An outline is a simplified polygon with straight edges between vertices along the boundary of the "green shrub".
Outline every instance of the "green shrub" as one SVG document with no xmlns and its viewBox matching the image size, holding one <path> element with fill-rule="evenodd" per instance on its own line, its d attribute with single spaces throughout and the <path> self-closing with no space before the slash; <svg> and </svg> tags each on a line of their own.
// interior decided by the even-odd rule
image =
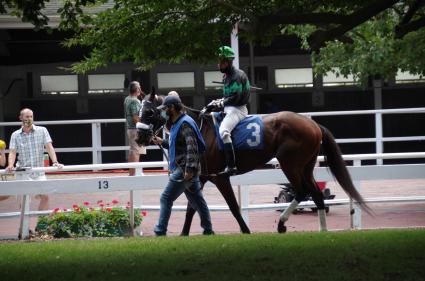
<svg viewBox="0 0 425 281">
<path fill-rule="evenodd" d="M 96 208 L 90 206 L 90 202 L 84 202 L 83 205 L 73 205 L 73 210 L 55 208 L 49 216 L 39 216 L 35 231 L 40 235 L 48 235 L 57 238 L 86 237 L 102 237 L 125 236 L 130 235 L 130 214 L 128 208 L 128 204 L 125 208 L 117 206 L 118 200 L 112 200 L 112 206 L 106 205 L 100 200 Z M 134 227 L 139 226 L 147 212 L 134 210 Z"/>
</svg>

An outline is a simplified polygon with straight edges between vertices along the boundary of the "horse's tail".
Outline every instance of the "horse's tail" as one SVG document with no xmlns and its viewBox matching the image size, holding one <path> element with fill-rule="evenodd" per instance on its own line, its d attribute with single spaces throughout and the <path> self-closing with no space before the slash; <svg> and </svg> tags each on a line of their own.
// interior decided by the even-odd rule
<svg viewBox="0 0 425 281">
<path fill-rule="evenodd" d="M 325 160 L 331 171 L 333 175 L 337 181 L 346 193 L 352 198 L 360 204 L 361 208 L 369 214 L 373 216 L 373 212 L 367 204 L 365 203 L 363 198 L 354 186 L 353 182 L 343 159 L 342 154 L 339 147 L 336 142 L 332 134 L 329 130 L 322 126 L 320 126 L 322 133 L 322 150 L 325 156 Z"/>
</svg>

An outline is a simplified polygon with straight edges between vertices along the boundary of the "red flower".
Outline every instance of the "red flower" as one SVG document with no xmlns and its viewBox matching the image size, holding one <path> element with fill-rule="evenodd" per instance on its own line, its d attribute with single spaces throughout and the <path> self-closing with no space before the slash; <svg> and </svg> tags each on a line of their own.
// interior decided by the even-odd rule
<svg viewBox="0 0 425 281">
<path fill-rule="evenodd" d="M 64 208 L 63 211 L 67 212 L 69 210 L 66 208 Z"/>
<path fill-rule="evenodd" d="M 58 208 L 54 208 L 53 211 L 53 213 L 57 213 L 60 209 Z"/>
<path fill-rule="evenodd" d="M 99 200 L 98 199 L 97 204 L 99 204 L 103 203 L 103 200 Z"/>
<path fill-rule="evenodd" d="M 112 204 L 117 204 L 120 202 L 116 199 L 114 199 L 113 201 L 112 199 Z"/>
<path fill-rule="evenodd" d="M 84 202 L 83 203 L 84 206 L 89 206 L 91 204 L 87 201 L 86 201 Z"/>
<path fill-rule="evenodd" d="M 106 206 L 102 203 L 99 203 L 100 208 L 101 207 L 102 207 Z"/>
<path fill-rule="evenodd" d="M 76 209 L 80 207 L 79 206 L 75 204 L 71 206 L 74 208 L 72 209 Z"/>
<path fill-rule="evenodd" d="M 143 217 L 147 216 L 148 212 L 147 214 L 147 211 L 141 211 L 140 213 Z"/>
<path fill-rule="evenodd" d="M 107 213 L 108 212 L 111 212 L 113 210 L 111 209 L 113 208 L 110 207 L 106 208 Z"/>
<path fill-rule="evenodd" d="M 129 209 L 131 207 L 127 206 L 126 205 L 126 209 Z"/>
<path fill-rule="evenodd" d="M 73 210 L 77 213 L 80 213 L 81 209 L 80 211 L 80 208 L 76 208 Z"/>
</svg>

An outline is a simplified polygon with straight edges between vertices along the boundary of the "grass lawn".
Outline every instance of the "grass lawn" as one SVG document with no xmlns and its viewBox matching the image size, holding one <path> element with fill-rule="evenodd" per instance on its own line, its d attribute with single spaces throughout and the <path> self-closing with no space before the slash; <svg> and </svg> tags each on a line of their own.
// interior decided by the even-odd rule
<svg viewBox="0 0 425 281">
<path fill-rule="evenodd" d="M 387 230 L 319 233 L 313 232 L 277 234 L 229 235 L 177 237 L 77 240 L 65 240 L 34 242 L 0 242 L 0 280 L 8 281 L 15 280 L 178 280 L 230 280 L 234 281 L 241 280 L 361 280 L 390 280 L 425 280 L 425 229 L 409 230 Z"/>
</svg>

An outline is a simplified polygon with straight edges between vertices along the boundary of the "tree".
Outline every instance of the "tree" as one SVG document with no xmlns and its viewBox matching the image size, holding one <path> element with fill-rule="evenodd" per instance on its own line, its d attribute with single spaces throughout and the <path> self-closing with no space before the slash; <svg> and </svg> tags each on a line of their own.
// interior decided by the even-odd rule
<svg viewBox="0 0 425 281">
<path fill-rule="evenodd" d="M 91 48 L 91 55 L 72 67 L 75 72 L 83 72 L 107 65 L 112 62 L 131 60 L 141 68 L 146 69 L 159 62 L 175 63 L 184 60 L 200 62 L 207 62 L 214 59 L 217 47 L 225 41 L 236 22 L 240 29 L 240 40 L 266 45 L 270 43 L 274 36 L 282 34 L 296 34 L 302 41 L 303 48 L 311 51 L 315 73 L 324 73 L 338 66 L 342 75 L 354 74 L 355 77 L 363 81 L 370 75 L 380 75 L 389 78 L 398 68 L 418 74 L 425 74 L 424 50 L 425 0 L 407 0 L 403 1 L 391 0 L 337 0 L 317 1 L 303 0 L 291 1 L 277 0 L 273 1 L 213 0 L 116 0 L 114 6 L 95 15 L 86 12 L 81 8 L 96 3 L 105 3 L 107 0 L 65 0 L 63 9 L 59 10 L 63 19 L 62 28 L 73 28 L 76 32 L 76 36 L 63 43 L 67 46 L 87 46 Z M 32 11 L 29 15 L 42 15 L 42 4 L 34 5 L 33 9 L 41 8 L 36 11 Z M 14 9 L 24 11 L 23 7 L 15 4 Z M 6 0 L 7 5 L 22 1 Z M 43 26 L 44 22 L 33 21 L 33 23 Z M 31 17 L 27 14 L 26 19 L 31 21 Z"/>
</svg>

